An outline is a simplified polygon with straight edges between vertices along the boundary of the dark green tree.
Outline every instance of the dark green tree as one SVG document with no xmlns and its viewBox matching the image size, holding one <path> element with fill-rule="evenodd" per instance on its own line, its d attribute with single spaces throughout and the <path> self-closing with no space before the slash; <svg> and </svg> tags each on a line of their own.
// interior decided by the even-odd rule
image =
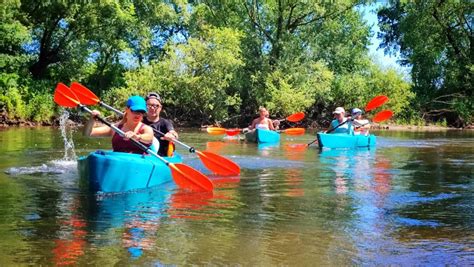
<svg viewBox="0 0 474 267">
<path fill-rule="evenodd" d="M 402 58 L 401 63 L 412 67 L 413 90 L 416 94 L 416 106 L 422 113 L 425 119 L 436 120 L 447 119 L 451 125 L 462 126 L 473 122 L 472 111 L 474 107 L 473 95 L 474 51 L 473 35 L 474 3 L 470 1 L 451 1 L 437 0 L 435 1 L 392 1 L 378 11 L 379 24 L 381 31 L 380 36 L 383 41 L 380 46 L 388 53 L 400 52 Z"/>
</svg>

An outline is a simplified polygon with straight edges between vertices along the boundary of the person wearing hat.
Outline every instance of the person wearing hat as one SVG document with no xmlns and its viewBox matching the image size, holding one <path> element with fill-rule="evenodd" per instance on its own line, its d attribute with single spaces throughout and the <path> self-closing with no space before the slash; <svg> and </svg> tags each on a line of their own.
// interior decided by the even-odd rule
<svg viewBox="0 0 474 267">
<path fill-rule="evenodd" d="M 352 124 L 354 128 L 354 135 L 368 135 L 370 127 L 370 123 L 367 119 L 363 119 L 362 114 L 362 110 L 358 108 L 354 108 L 351 113 L 352 117 Z"/>
<path fill-rule="evenodd" d="M 339 133 L 352 134 L 353 132 L 352 124 L 349 119 L 345 117 L 345 111 L 343 107 L 338 107 L 333 111 L 334 119 L 331 123 L 329 128 L 327 129 L 326 133 Z"/>
<path fill-rule="evenodd" d="M 96 137 L 107 136 L 112 136 L 112 147 L 114 152 L 120 152 L 141 154 L 145 152 L 135 145 L 130 139 L 133 139 L 140 142 L 150 148 L 153 138 L 153 132 L 152 128 L 142 123 L 143 117 L 147 110 L 147 106 L 145 100 L 139 96 L 132 96 L 127 100 L 124 115 L 121 121 L 114 125 L 125 133 L 123 137 L 116 133 L 114 130 L 107 126 L 94 127 L 95 121 L 95 117 L 100 115 L 100 111 L 93 110 L 91 114 L 92 115 L 84 130 L 85 135 Z"/>
<path fill-rule="evenodd" d="M 160 117 L 160 113 L 163 107 L 161 99 L 159 95 L 154 92 L 149 92 L 145 98 L 148 109 L 146 116 L 143 121 L 146 124 L 155 129 L 154 134 L 159 143 L 158 155 L 163 156 L 171 156 L 174 150 L 174 144 L 172 144 L 173 139 L 178 139 L 178 133 L 174 129 L 173 124 L 168 120 Z"/>
</svg>

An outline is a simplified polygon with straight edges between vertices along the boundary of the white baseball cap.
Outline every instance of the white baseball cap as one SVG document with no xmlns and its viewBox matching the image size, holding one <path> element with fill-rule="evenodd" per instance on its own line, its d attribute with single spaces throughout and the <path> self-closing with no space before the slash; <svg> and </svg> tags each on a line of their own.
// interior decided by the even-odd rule
<svg viewBox="0 0 474 267">
<path fill-rule="evenodd" d="M 333 112 L 333 114 L 338 114 L 345 113 L 345 111 L 343 107 L 337 107 Z"/>
</svg>

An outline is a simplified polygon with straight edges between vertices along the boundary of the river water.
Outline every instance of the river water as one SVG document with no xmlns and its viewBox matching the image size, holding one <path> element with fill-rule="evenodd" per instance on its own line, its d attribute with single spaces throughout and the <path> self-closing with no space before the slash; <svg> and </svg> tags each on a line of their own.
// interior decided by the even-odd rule
<svg viewBox="0 0 474 267">
<path fill-rule="evenodd" d="M 311 142 L 315 137 L 313 132 L 298 136 L 283 136 L 280 145 L 262 146 L 211 136 L 197 130 L 180 131 L 181 140 L 201 150 L 208 150 L 229 157 L 242 167 L 240 177 L 216 177 L 206 171 L 197 157 L 178 147 L 185 163 L 209 175 L 216 185 L 214 193 L 188 193 L 179 190 L 172 184 L 144 191 L 112 195 L 92 195 L 80 190 L 75 158 L 96 150 L 110 148 L 110 140 L 85 138 L 78 132 L 64 131 L 54 128 L 12 128 L 0 131 L 0 265 L 92 265 L 99 266 L 122 265 L 185 265 L 196 264 L 262 266 L 284 265 L 297 266 L 331 265 L 472 265 L 474 261 L 474 133 L 459 131 L 433 132 L 376 132 L 379 141 L 376 149 L 346 150 L 320 150 L 316 147 L 305 148 L 298 145 Z"/>
</svg>

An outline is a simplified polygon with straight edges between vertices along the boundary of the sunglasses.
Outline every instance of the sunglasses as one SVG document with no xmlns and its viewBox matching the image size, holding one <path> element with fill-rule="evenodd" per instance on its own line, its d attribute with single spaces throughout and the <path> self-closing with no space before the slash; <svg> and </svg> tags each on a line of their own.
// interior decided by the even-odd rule
<svg viewBox="0 0 474 267">
<path fill-rule="evenodd" d="M 146 106 L 149 108 L 156 108 L 154 109 L 160 108 L 163 106 L 161 105 L 150 104 Z"/>
</svg>

